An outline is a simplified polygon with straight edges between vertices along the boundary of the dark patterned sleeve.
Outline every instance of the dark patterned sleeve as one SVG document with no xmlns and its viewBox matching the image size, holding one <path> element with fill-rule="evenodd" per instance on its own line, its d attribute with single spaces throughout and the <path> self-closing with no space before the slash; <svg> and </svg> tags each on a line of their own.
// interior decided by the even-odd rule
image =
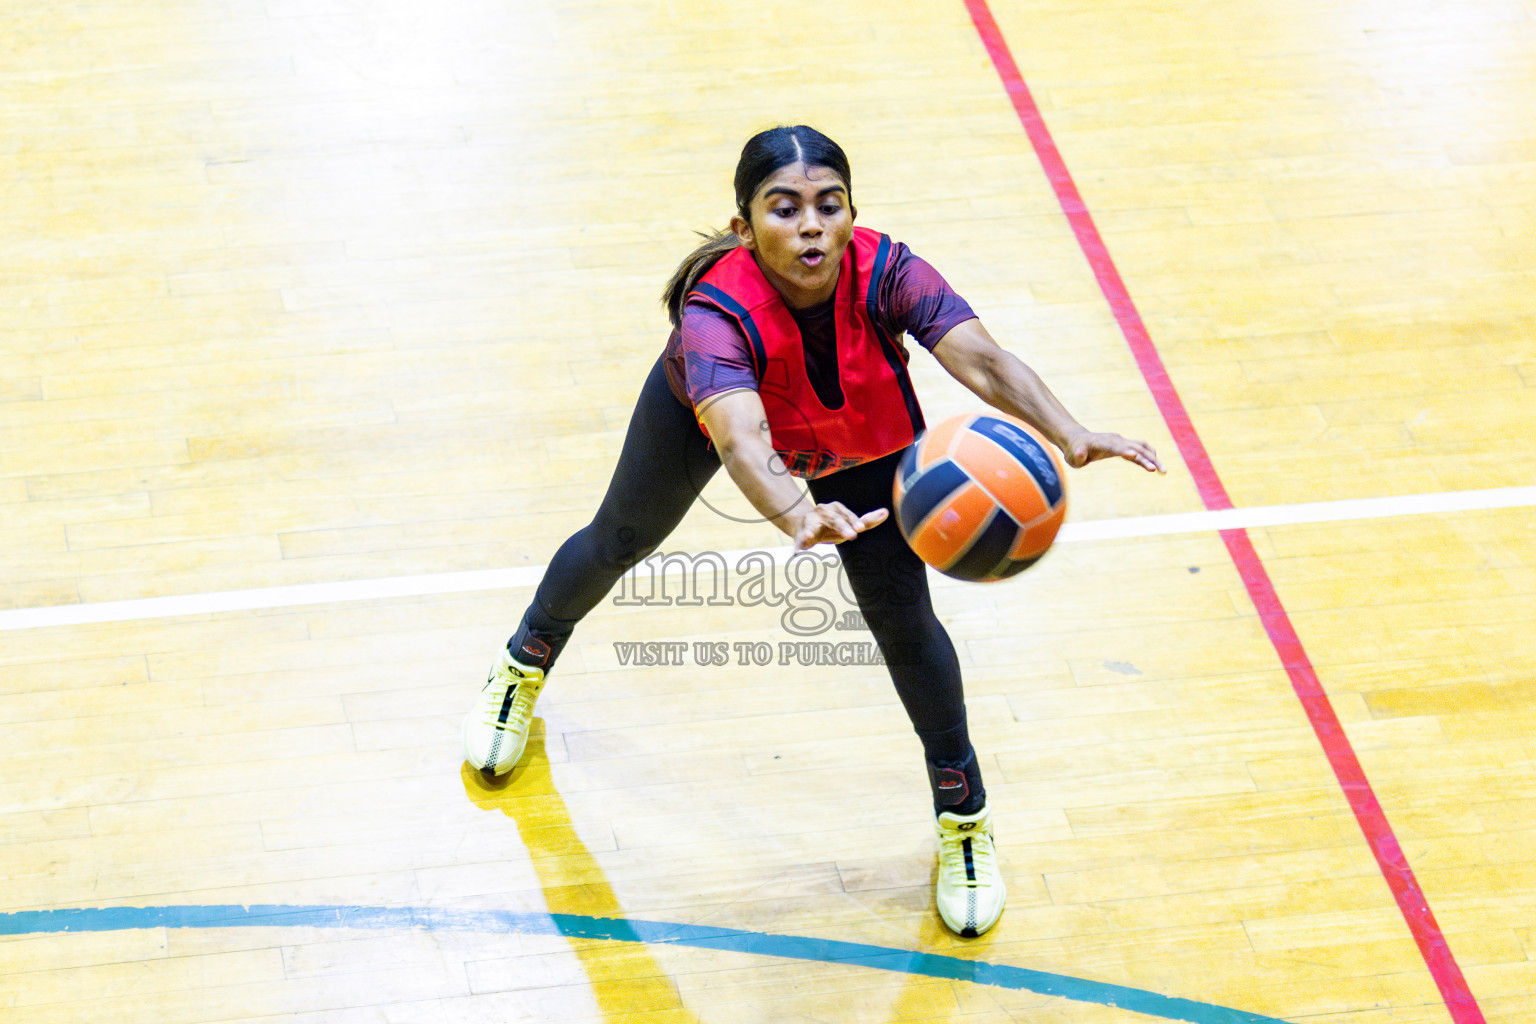
<svg viewBox="0 0 1536 1024">
<path fill-rule="evenodd" d="M 695 408 L 712 395 L 738 388 L 757 390 L 759 385 L 748 342 L 737 323 L 724 313 L 702 306 L 685 306 L 675 356 L 688 397 Z"/>
<path fill-rule="evenodd" d="M 931 350 L 953 327 L 976 316 L 969 304 L 959 296 L 932 266 L 912 253 L 904 244 L 896 243 L 892 263 L 881 284 L 881 311 L 888 326 L 897 337 L 905 330 L 926 349 Z"/>
</svg>

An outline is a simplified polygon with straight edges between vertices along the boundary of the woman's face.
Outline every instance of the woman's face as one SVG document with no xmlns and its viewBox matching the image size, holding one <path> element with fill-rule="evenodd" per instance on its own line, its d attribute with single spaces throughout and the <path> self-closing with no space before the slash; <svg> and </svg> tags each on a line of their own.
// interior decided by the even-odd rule
<svg viewBox="0 0 1536 1024">
<path fill-rule="evenodd" d="M 766 278 L 795 310 L 813 307 L 833 297 L 844 251 L 851 240 L 855 215 L 844 180 L 829 168 L 798 163 L 783 167 L 764 180 L 749 204 L 750 222 L 737 215 L 730 224 L 745 248 L 754 252 Z"/>
</svg>

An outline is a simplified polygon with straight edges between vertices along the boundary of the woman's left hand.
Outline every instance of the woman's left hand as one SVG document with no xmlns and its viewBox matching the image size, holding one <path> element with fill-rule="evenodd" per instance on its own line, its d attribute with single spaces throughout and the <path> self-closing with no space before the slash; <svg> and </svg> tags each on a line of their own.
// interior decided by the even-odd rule
<svg viewBox="0 0 1536 1024">
<path fill-rule="evenodd" d="M 1144 441 L 1132 440 L 1115 433 L 1100 433 L 1083 431 L 1073 436 L 1063 448 L 1065 458 L 1069 465 L 1077 468 L 1099 460 L 1118 457 L 1134 463 L 1151 472 L 1166 473 L 1153 448 Z"/>
<path fill-rule="evenodd" d="M 955 325 L 932 349 L 932 353 L 953 377 L 988 404 L 1031 425 L 1061 447 L 1067 463 L 1076 468 L 1106 458 L 1124 458 L 1151 472 L 1166 472 L 1152 447 L 1145 442 L 1126 439 L 1119 434 L 1087 432 L 1066 410 L 1036 373 L 1016 357 L 1001 348 L 976 318 Z"/>
</svg>

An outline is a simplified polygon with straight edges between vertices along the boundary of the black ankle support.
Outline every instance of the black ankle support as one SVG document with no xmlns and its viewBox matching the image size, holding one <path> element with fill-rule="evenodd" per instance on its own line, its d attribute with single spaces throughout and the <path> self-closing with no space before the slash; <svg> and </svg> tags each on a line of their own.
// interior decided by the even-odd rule
<svg viewBox="0 0 1536 1024">
<path fill-rule="evenodd" d="M 964 761 L 928 761 L 927 765 L 936 814 L 948 811 L 963 814 L 972 814 L 980 810 L 985 804 L 985 791 L 974 750 Z"/>
<path fill-rule="evenodd" d="M 555 636 L 533 630 L 528 624 L 525 618 L 514 635 L 508 640 L 507 649 L 517 661 L 528 667 L 549 670 L 570 637 Z"/>
</svg>

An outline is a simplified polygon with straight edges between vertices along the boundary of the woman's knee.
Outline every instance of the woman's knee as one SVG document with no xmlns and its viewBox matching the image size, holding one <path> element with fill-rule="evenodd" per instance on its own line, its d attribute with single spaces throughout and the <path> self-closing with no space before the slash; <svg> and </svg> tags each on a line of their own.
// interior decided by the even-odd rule
<svg viewBox="0 0 1536 1024">
<path fill-rule="evenodd" d="M 845 563 L 849 583 L 864 619 L 871 627 L 898 630 L 937 623 L 921 563 L 914 567 L 897 560 L 863 564 L 859 561 L 850 560 Z"/>
<path fill-rule="evenodd" d="M 620 574 L 629 570 L 657 550 L 665 537 L 643 532 L 632 525 L 606 524 L 600 516 L 584 530 L 588 536 L 588 547 L 593 560 L 600 570 Z"/>
</svg>

